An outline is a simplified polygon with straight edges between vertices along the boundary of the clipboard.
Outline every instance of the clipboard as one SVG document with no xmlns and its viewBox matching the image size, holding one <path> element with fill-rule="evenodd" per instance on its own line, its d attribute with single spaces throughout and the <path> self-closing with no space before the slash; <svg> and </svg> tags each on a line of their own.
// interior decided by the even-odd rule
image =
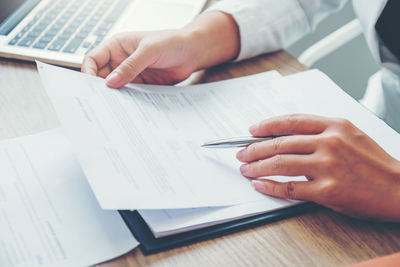
<svg viewBox="0 0 400 267">
<path fill-rule="evenodd" d="M 164 237 L 159 238 L 155 238 L 152 232 L 140 214 L 136 211 L 119 211 L 119 213 L 134 236 L 140 243 L 139 247 L 144 254 L 148 255 L 184 246 L 203 241 L 219 237 L 236 232 L 245 230 L 284 219 L 302 214 L 319 206 L 317 203 L 308 202 L 282 209 L 228 222 L 204 228 Z"/>
</svg>

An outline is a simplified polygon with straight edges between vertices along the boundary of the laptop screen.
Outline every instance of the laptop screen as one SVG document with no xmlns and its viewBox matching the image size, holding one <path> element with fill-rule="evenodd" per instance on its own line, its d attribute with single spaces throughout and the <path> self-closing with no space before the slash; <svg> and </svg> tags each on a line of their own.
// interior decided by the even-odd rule
<svg viewBox="0 0 400 267">
<path fill-rule="evenodd" d="M 0 0 L 0 34 L 5 35 L 9 33 L 32 9 L 41 1 L 39 0 Z"/>
<path fill-rule="evenodd" d="M 0 2 L 0 23 L 1 23 L 7 18 L 23 4 L 27 0 L 3 0 L 1 1 Z"/>
</svg>

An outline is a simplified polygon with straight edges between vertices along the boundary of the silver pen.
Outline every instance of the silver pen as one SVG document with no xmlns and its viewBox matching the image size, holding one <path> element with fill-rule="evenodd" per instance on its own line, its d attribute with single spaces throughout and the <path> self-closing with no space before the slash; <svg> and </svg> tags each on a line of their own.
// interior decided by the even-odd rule
<svg viewBox="0 0 400 267">
<path fill-rule="evenodd" d="M 270 140 L 271 140 L 280 136 L 276 136 L 256 137 L 249 136 L 247 137 L 241 137 L 217 140 L 204 143 L 201 147 L 210 148 L 225 148 L 244 147 L 254 143 Z"/>
</svg>

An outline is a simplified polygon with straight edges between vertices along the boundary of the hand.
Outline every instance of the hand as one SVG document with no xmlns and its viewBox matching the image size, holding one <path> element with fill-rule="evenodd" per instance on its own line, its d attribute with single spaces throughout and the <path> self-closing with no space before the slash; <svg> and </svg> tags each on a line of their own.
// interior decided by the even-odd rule
<svg viewBox="0 0 400 267">
<path fill-rule="evenodd" d="M 251 126 L 250 131 L 253 136 L 290 135 L 259 143 L 253 144 L 237 153 L 237 158 L 246 164 L 241 166 L 241 171 L 244 176 L 251 178 L 279 175 L 286 176 L 306 176 L 309 181 L 281 183 L 265 179 L 252 180 L 252 183 L 256 190 L 267 195 L 282 198 L 312 201 L 348 215 L 359 217 L 374 218 L 389 221 L 400 221 L 400 162 L 390 156 L 362 131 L 346 120 L 299 114 L 278 117 L 266 120 L 257 125 Z"/>
<path fill-rule="evenodd" d="M 82 71 L 89 74 L 107 78 L 107 85 L 113 88 L 119 88 L 130 82 L 139 83 L 162 84 L 173 84 L 181 81 L 185 79 L 194 71 L 196 67 L 190 59 L 194 56 L 191 52 L 189 42 L 185 41 L 186 36 L 181 32 L 177 30 L 144 33 L 146 32 L 137 32 L 120 34 L 96 48 L 85 58 L 82 67 Z"/>
<path fill-rule="evenodd" d="M 196 70 L 208 67 L 232 59 L 239 53 L 239 35 L 236 23 L 231 16 L 221 12 L 210 12 L 200 16 L 193 22 L 183 29 L 148 32 L 135 32 L 119 34 L 93 50 L 84 60 L 82 66 L 82 72 L 106 78 L 107 85 L 112 88 L 119 88 L 130 82 L 154 84 L 174 84 L 184 80 Z"/>
</svg>

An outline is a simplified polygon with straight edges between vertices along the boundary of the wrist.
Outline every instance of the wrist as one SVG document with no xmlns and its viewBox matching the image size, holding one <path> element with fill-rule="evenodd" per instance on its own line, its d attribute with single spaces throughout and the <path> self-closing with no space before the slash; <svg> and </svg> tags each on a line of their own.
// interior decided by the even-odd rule
<svg viewBox="0 0 400 267">
<path fill-rule="evenodd" d="M 189 47 L 189 54 L 195 66 L 195 70 L 201 69 L 216 65 L 236 58 L 240 49 L 240 40 L 238 27 L 231 15 L 220 12 L 210 12 L 201 15 L 189 25 L 182 29 L 186 42 Z"/>
<path fill-rule="evenodd" d="M 206 36 L 207 34 L 205 30 L 200 27 L 194 27 L 189 25 L 189 26 L 184 28 L 180 31 L 182 37 L 184 41 L 184 51 L 186 52 L 188 59 L 191 63 L 193 72 L 198 71 L 207 59 L 205 59 L 207 53 L 206 48 L 208 45 L 206 41 Z"/>
</svg>

